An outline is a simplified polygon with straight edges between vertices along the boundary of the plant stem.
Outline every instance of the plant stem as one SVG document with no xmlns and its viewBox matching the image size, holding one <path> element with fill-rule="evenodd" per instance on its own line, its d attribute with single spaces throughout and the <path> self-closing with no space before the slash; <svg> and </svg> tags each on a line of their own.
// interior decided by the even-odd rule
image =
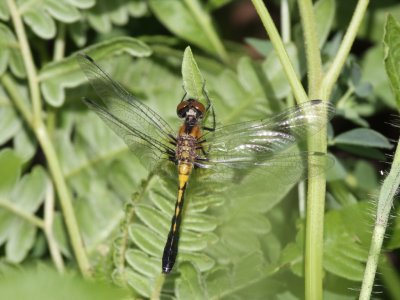
<svg viewBox="0 0 400 300">
<path fill-rule="evenodd" d="M 307 194 L 305 248 L 305 266 L 304 270 L 305 274 L 305 299 L 323 299 L 323 233 L 325 202 L 326 182 L 325 173 L 318 176 L 309 178 L 308 185 Z M 322 72 L 322 67 L 321 56 L 317 37 L 315 19 L 313 8 L 311 0 L 299 0 L 298 4 L 300 11 L 307 63 L 308 85 L 308 94 L 310 99 L 320 99 L 321 90 Z M 322 152 L 326 153 L 327 146 L 326 142 L 327 138 L 326 133 L 326 128 L 322 128 L 317 134 L 308 140 L 308 151 Z M 313 168 L 312 164 L 309 165 L 310 172 Z M 321 99 L 326 101 L 329 99 Z"/>
<path fill-rule="evenodd" d="M 22 210 L 11 202 L 6 199 L 0 199 L 0 207 L 9 211 L 28 222 L 36 226 L 41 229 L 45 228 L 44 227 L 44 223 L 43 220 L 37 217 Z"/>
<path fill-rule="evenodd" d="M 285 44 L 290 42 L 291 38 L 291 31 L 290 14 L 288 0 L 282 0 L 281 3 L 281 7 L 280 11 L 281 17 L 281 31 L 282 39 Z"/>
<path fill-rule="evenodd" d="M 21 50 L 24 63 L 26 69 L 33 109 L 33 116 L 30 125 L 32 126 L 36 136 L 46 157 L 52 177 L 54 181 L 63 211 L 66 225 L 73 250 L 82 274 L 87 278 L 90 274 L 90 264 L 85 252 L 82 239 L 81 239 L 77 222 L 74 212 L 71 198 L 65 181 L 61 169 L 54 147 L 50 139 L 42 120 L 42 110 L 38 79 L 31 52 L 20 14 L 17 8 L 14 0 L 7 0 L 10 13 Z M 14 100 L 21 105 L 24 101 Z"/>
<path fill-rule="evenodd" d="M 64 57 L 65 47 L 65 26 L 63 23 L 59 23 L 57 36 L 55 40 L 54 48 L 53 61 L 56 61 L 60 60 Z"/>
<path fill-rule="evenodd" d="M 18 40 L 20 47 L 21 52 L 27 74 L 28 81 L 31 97 L 33 109 L 33 124 L 41 121 L 41 107 L 40 94 L 37 75 L 36 68 L 34 64 L 27 37 L 24 28 L 21 17 L 14 1 L 15 0 L 6 0 L 7 2 L 14 27 Z"/>
<path fill-rule="evenodd" d="M 1 77 L 0 79 L 2 84 L 5 88 L 10 97 L 14 104 L 22 115 L 22 116 L 30 127 L 32 128 L 33 126 L 33 115 L 32 115 L 30 107 L 29 108 L 28 103 L 24 103 L 23 98 L 18 89 L 14 80 L 8 73 L 4 73 Z"/>
<path fill-rule="evenodd" d="M 54 263 L 57 269 L 60 273 L 63 273 L 65 268 L 61 254 L 57 243 L 54 237 L 53 233 L 54 211 L 54 193 L 53 184 L 49 182 L 46 192 L 46 195 L 44 207 L 44 230 L 49 246 L 50 253 Z"/>
<path fill-rule="evenodd" d="M 55 183 L 60 201 L 61 206 L 63 210 L 64 218 L 74 252 L 76 258 L 80 269 L 83 276 L 90 277 L 90 269 L 91 269 L 89 261 L 86 255 L 82 240 L 80 235 L 79 228 L 68 189 L 62 173 L 56 153 L 47 132 L 46 128 L 42 122 L 35 130 L 36 135 L 46 157 L 52 177 Z"/>
<path fill-rule="evenodd" d="M 202 9 L 198 1 L 199 0 L 184 0 L 187 6 L 193 14 L 196 19 L 201 25 L 203 30 L 210 40 L 214 47 L 220 58 L 223 62 L 228 63 L 229 59 L 228 55 L 221 41 L 216 33 L 214 29 L 211 21 L 209 17 Z"/>
<path fill-rule="evenodd" d="M 398 144 L 390 172 L 383 183 L 380 191 L 377 209 L 376 219 L 374 228 L 367 262 L 359 299 L 364 300 L 370 299 L 377 267 L 379 261 L 379 257 L 391 209 L 392 207 L 394 198 L 400 184 L 400 148 Z"/>
<path fill-rule="evenodd" d="M 254 6 L 269 36 L 276 53 L 279 58 L 284 69 L 286 75 L 291 86 L 295 97 L 298 103 L 303 103 L 308 101 L 308 97 L 294 69 L 283 43 L 277 30 L 269 13 L 262 0 L 252 0 Z"/>
<path fill-rule="evenodd" d="M 310 99 L 319 99 L 319 95 L 322 78 L 322 67 L 321 56 L 317 37 L 315 19 L 313 7 L 311 0 L 299 0 L 298 3 L 301 18 L 307 62 L 308 86 L 308 94 Z M 321 99 L 326 101 L 329 99 Z"/>
<path fill-rule="evenodd" d="M 363 18 L 365 14 L 366 10 L 368 6 L 369 0 L 359 0 L 356 7 L 354 12 L 350 23 L 342 42 L 330 68 L 323 79 L 321 91 L 321 99 L 327 99 L 330 97 L 333 87 L 337 80 L 350 51 Z"/>
<path fill-rule="evenodd" d="M 153 291 L 151 295 L 150 300 L 159 300 L 160 298 L 161 292 L 165 279 L 166 274 L 162 274 L 160 273 L 156 279 Z"/>
</svg>

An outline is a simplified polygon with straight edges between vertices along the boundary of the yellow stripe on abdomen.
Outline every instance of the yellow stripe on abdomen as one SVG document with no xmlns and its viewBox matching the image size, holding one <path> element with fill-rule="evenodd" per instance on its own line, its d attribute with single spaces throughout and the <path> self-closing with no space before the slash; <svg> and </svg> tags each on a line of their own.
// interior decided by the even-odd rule
<svg viewBox="0 0 400 300">
<path fill-rule="evenodd" d="M 178 165 L 178 175 L 179 185 L 177 199 L 175 207 L 175 213 L 171 221 L 171 226 L 167 241 L 164 249 L 162 261 L 162 273 L 169 273 L 172 269 L 175 262 L 178 251 L 179 231 L 181 220 L 181 216 L 183 208 L 184 200 L 184 196 L 186 188 L 191 172 L 193 168 L 193 165 L 184 163 Z"/>
</svg>

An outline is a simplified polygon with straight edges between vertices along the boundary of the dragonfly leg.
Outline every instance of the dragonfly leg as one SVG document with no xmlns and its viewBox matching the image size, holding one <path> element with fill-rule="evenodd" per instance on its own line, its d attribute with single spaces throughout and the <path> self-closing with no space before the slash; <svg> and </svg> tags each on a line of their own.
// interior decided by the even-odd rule
<svg viewBox="0 0 400 300">
<path fill-rule="evenodd" d="M 207 101 L 206 114 L 211 110 L 211 116 L 212 120 L 211 123 L 211 127 L 203 126 L 202 129 L 210 132 L 215 131 L 216 125 L 216 121 L 215 112 L 211 102 L 205 89 L 205 85 L 206 81 L 204 80 L 202 88 L 203 95 L 204 95 Z"/>
</svg>

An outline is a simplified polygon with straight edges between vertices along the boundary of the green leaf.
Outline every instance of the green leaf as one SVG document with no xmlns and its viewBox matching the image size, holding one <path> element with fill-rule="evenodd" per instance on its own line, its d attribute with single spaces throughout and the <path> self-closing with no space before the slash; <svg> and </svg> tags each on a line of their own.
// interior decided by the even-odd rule
<svg viewBox="0 0 400 300">
<path fill-rule="evenodd" d="M 188 263 L 182 263 L 179 268 L 181 275 L 176 281 L 176 285 L 175 292 L 178 299 L 206 299 L 207 297 L 205 293 L 205 285 L 198 271 L 192 264 Z"/>
<path fill-rule="evenodd" d="M 314 4 L 314 8 L 315 20 L 317 35 L 319 42 L 320 49 L 324 45 L 326 41 L 331 30 L 335 15 L 336 9 L 336 2 L 333 0 L 320 0 Z"/>
<path fill-rule="evenodd" d="M 269 81 L 268 83 L 272 92 L 269 93 L 268 97 L 282 98 L 287 96 L 291 91 L 290 85 L 287 80 L 286 75 L 280 62 L 275 52 L 272 52 L 262 64 L 263 71 L 266 77 Z M 294 44 L 290 43 L 286 45 L 286 49 L 297 74 L 301 73 L 300 72 L 300 67 L 298 57 L 298 51 Z"/>
<path fill-rule="evenodd" d="M 362 22 L 357 32 L 357 36 L 362 39 L 367 40 L 371 42 L 380 43 L 384 34 L 384 29 L 388 11 L 396 18 L 400 18 L 400 6 L 398 1 L 394 0 L 387 0 L 383 6 L 381 1 L 372 1 L 369 5 Z M 336 21 L 336 29 L 344 32 L 348 27 L 353 14 L 356 3 L 355 1 L 336 1 L 338 14 Z"/>
<path fill-rule="evenodd" d="M 25 76 L 25 70 L 23 66 L 22 58 L 19 46 L 15 37 L 12 31 L 4 24 L 0 23 L 0 75 L 4 73 L 9 65 L 13 73 L 20 78 Z"/>
<path fill-rule="evenodd" d="M 2 107 L 0 106 L 0 145 L 4 144 L 6 142 L 12 138 L 14 136 L 15 136 L 21 127 L 21 121 L 12 106 L 6 106 Z M 0 96 L 1 94 L 1 89 L 0 91 Z"/>
<path fill-rule="evenodd" d="M 146 297 L 150 297 L 152 289 L 152 283 L 151 279 L 144 277 L 137 273 L 131 270 L 126 269 L 124 273 L 124 277 L 126 278 L 128 284 L 136 291 L 140 294 Z"/>
<path fill-rule="evenodd" d="M 9 20 L 9 15 L 8 6 L 6 2 L 7 1 L 0 1 L 0 20 L 7 21 Z"/>
<path fill-rule="evenodd" d="M 47 0 L 43 3 L 45 8 L 50 14 L 51 15 L 58 20 L 63 22 L 70 23 L 77 21 L 80 17 L 79 11 L 72 5 L 67 2 L 69 1 L 63 0 Z"/>
<path fill-rule="evenodd" d="M 29 26 L 35 34 L 44 39 L 50 39 L 55 37 L 56 31 L 56 26 L 54 21 L 45 11 L 43 7 L 31 7 L 28 11 L 23 14 L 23 19 Z"/>
<path fill-rule="evenodd" d="M 163 238 L 157 235 L 152 231 L 142 225 L 133 224 L 129 227 L 129 231 L 130 237 L 135 244 L 142 250 L 146 253 L 150 254 L 156 257 L 160 257 L 165 242 Z"/>
<path fill-rule="evenodd" d="M 390 81 L 392 90 L 396 100 L 397 108 L 400 108 L 400 54 L 398 50 L 400 46 L 400 25 L 391 14 L 389 14 L 386 23 L 385 27 L 384 44 L 385 57 L 384 58 L 386 70 Z"/>
<path fill-rule="evenodd" d="M 32 247 L 34 245 L 36 232 L 36 227 L 26 222 L 19 220 L 15 220 L 12 224 L 10 229 L 8 232 L 9 236 L 8 241 L 6 245 L 6 255 L 7 261 L 14 263 L 20 263 L 26 256 L 28 252 Z"/>
<path fill-rule="evenodd" d="M 147 1 L 137 0 L 133 1 L 130 1 L 129 3 L 128 10 L 131 16 L 138 18 L 138 17 L 142 17 L 149 13 L 149 9 L 148 6 Z"/>
<path fill-rule="evenodd" d="M 32 158 L 36 151 L 37 145 L 37 143 L 35 139 L 32 134 L 33 133 L 28 133 L 25 128 L 22 130 L 18 131 L 14 138 L 14 149 L 23 160 L 25 162 L 26 162 Z"/>
<path fill-rule="evenodd" d="M 19 178 L 21 173 L 22 160 L 17 154 L 10 149 L 3 149 L 0 153 L 0 166 L 1 164 L 0 173 L 0 196 L 5 196 L 9 194 Z"/>
<path fill-rule="evenodd" d="M 53 106 L 61 106 L 65 99 L 65 94 L 64 89 L 67 88 L 74 87 L 86 81 L 86 80 L 76 61 L 75 56 L 71 56 L 57 62 L 46 65 L 39 73 L 41 84 L 41 89 L 46 101 Z M 127 53 L 135 57 L 146 57 L 151 54 L 151 50 L 147 45 L 136 39 L 125 37 L 119 37 L 99 43 L 84 49 L 82 51 L 96 60 L 100 60 L 113 54 Z"/>
<path fill-rule="evenodd" d="M 336 144 L 361 146 L 364 147 L 373 147 L 386 149 L 390 149 L 393 147 L 387 139 L 381 134 L 371 129 L 363 128 L 357 128 L 338 135 L 333 141 Z"/>
<path fill-rule="evenodd" d="M 213 54 L 218 53 L 209 35 L 206 28 L 209 30 L 213 30 L 209 15 L 200 7 L 201 5 L 199 1 L 191 1 L 192 5 L 190 6 L 186 4 L 189 2 L 181 1 L 165 1 L 151 0 L 148 2 L 152 11 L 160 21 L 162 23 L 172 32 L 178 36 L 188 41 L 206 51 Z"/>
<path fill-rule="evenodd" d="M 362 70 L 362 76 L 361 81 L 370 83 L 373 88 L 373 92 L 370 96 L 374 96 L 384 101 L 385 104 L 391 107 L 396 108 L 396 102 L 391 90 L 390 83 L 384 64 L 382 64 L 382 57 L 384 57 L 384 52 L 381 45 L 377 45 L 368 49 L 361 62 Z"/>
<path fill-rule="evenodd" d="M 159 259 L 155 259 L 150 257 L 146 254 L 141 251 L 137 250 L 129 249 L 126 253 L 126 260 L 131 267 L 136 271 L 148 277 L 155 277 L 160 274 L 161 266 L 161 260 Z"/>
<path fill-rule="evenodd" d="M 94 6 L 96 2 L 95 0 L 69 0 L 67 1 L 76 7 L 81 9 L 85 9 L 90 8 Z"/>
<path fill-rule="evenodd" d="M 251 46 L 259 53 L 265 57 L 267 57 L 273 49 L 273 47 L 270 41 L 262 39 L 252 38 L 246 38 L 245 41 Z"/>
<path fill-rule="evenodd" d="M 361 281 L 368 254 L 367 246 L 369 245 L 371 234 L 366 228 L 366 224 L 372 224 L 370 213 L 372 202 L 364 201 L 346 207 L 340 210 L 334 210 L 327 212 L 324 224 L 325 233 L 324 238 L 324 269 L 338 276 L 354 281 Z M 303 264 L 304 224 L 298 233 L 296 239 L 296 243 L 289 244 L 284 250 L 284 254 L 280 262 L 281 267 L 287 264 L 291 264 L 294 272 L 300 276 L 303 276 Z"/>
<path fill-rule="evenodd" d="M 184 52 L 182 64 L 182 74 L 183 84 L 184 88 L 187 93 L 187 97 L 197 99 L 203 99 L 204 97 L 203 92 L 203 88 L 204 80 L 197 65 L 196 61 L 195 61 L 190 47 L 187 47 Z"/>
<path fill-rule="evenodd" d="M 35 242 L 36 225 L 31 223 L 24 219 L 17 213 L 14 215 L 15 212 L 19 212 L 24 215 L 33 215 L 42 203 L 44 199 L 45 192 L 48 184 L 48 179 L 44 170 L 40 165 L 33 169 L 31 173 L 27 174 L 17 183 L 16 183 L 11 191 L 1 199 L 1 205 L 10 209 L 2 212 L 2 218 L 8 221 L 2 224 L 1 228 L 3 232 L 1 234 L 3 242 L 6 241 L 6 257 L 8 261 L 18 263 L 22 261 L 33 246 Z M 8 223 L 8 229 L 2 226 Z"/>
<path fill-rule="evenodd" d="M 68 25 L 66 29 L 67 29 L 69 35 L 78 47 L 82 47 L 86 44 L 87 40 L 87 32 L 88 28 L 86 26 L 85 27 L 83 22 L 76 22 Z"/>
</svg>

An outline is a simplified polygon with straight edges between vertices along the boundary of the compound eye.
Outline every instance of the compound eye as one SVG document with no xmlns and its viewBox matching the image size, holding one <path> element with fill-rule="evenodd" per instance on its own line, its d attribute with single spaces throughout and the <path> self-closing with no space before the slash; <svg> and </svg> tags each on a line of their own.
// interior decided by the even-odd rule
<svg viewBox="0 0 400 300">
<path fill-rule="evenodd" d="M 177 107 L 177 114 L 179 118 L 185 118 L 186 114 L 188 109 L 189 103 L 188 101 L 183 101 L 179 103 Z"/>
<path fill-rule="evenodd" d="M 198 114 L 199 117 L 203 117 L 203 116 L 205 112 L 205 108 L 203 104 L 197 101 L 196 100 L 193 104 L 193 106 L 196 110 Z"/>
</svg>

